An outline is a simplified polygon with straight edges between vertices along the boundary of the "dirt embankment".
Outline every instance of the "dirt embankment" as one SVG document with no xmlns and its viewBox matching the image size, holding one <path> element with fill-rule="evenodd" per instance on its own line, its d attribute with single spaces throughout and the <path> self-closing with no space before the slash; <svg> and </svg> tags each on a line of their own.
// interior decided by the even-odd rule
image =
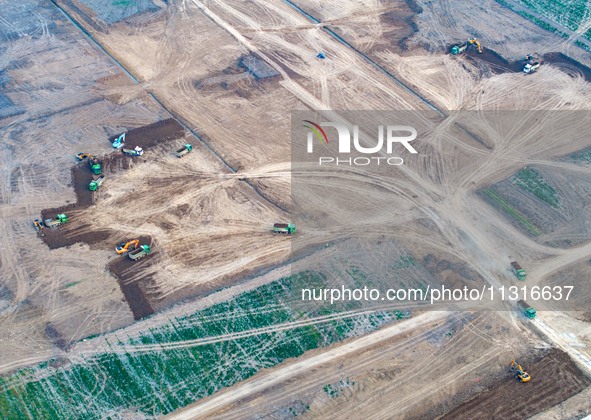
<svg viewBox="0 0 591 420">
<path fill-rule="evenodd" d="M 467 58 L 478 66 L 485 64 L 493 73 L 500 74 L 510 72 L 518 73 L 523 71 L 526 61 L 525 57 L 521 60 L 509 61 L 493 50 L 488 48 L 483 48 L 483 53 L 478 53 L 475 48 L 469 48 L 465 54 Z M 558 68 L 572 77 L 583 77 L 586 81 L 591 82 L 591 69 L 579 62 L 559 52 L 552 52 L 541 56 L 542 66 L 550 64 Z M 453 45 L 448 45 L 448 50 Z"/>
<path fill-rule="evenodd" d="M 114 247 L 117 241 L 123 241 L 132 238 L 122 238 L 121 234 L 116 231 L 108 229 L 99 229 L 94 227 L 92 220 L 77 220 L 77 216 L 81 214 L 83 210 L 93 205 L 95 197 L 94 192 L 90 191 L 88 186 L 94 177 L 86 161 L 77 164 L 71 169 L 73 186 L 78 201 L 61 207 L 49 209 L 44 209 L 41 213 L 43 219 L 54 217 L 59 213 L 65 213 L 69 219 L 68 223 L 55 229 L 44 228 L 43 241 L 52 249 L 70 246 L 77 243 L 82 243 L 102 247 Z M 138 277 L 132 267 L 147 267 L 153 264 L 155 256 L 153 254 L 135 262 L 125 256 L 116 259 L 108 265 L 108 269 L 116 278 L 135 318 L 138 319 L 154 313 L 145 292 L 152 276 L 146 275 Z M 182 126 L 174 119 L 167 119 L 146 126 L 131 130 L 126 133 L 126 141 L 124 147 L 130 149 L 140 146 L 145 150 L 185 136 L 186 132 Z M 130 157 L 124 154 L 119 150 L 115 150 L 108 155 L 100 157 L 102 172 L 108 176 L 122 170 L 128 169 L 133 162 L 142 162 L 144 157 Z M 141 244 L 147 244 L 152 245 L 152 238 L 145 236 L 139 238 Z M 108 140 L 112 142 L 116 136 Z"/>
<path fill-rule="evenodd" d="M 518 379 L 514 379 L 512 373 L 508 371 L 506 377 L 486 392 L 460 405 L 443 417 L 450 420 L 484 418 L 513 419 L 523 419 L 545 410 L 563 401 L 580 392 L 588 386 L 591 382 L 572 361 L 567 354 L 557 349 L 552 349 L 530 363 L 523 365 L 532 378 L 529 383 L 521 383 Z"/>
</svg>

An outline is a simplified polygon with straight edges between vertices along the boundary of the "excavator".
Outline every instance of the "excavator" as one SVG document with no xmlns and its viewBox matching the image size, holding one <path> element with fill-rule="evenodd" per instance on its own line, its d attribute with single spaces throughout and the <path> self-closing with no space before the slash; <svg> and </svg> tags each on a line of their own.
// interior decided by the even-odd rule
<svg viewBox="0 0 591 420">
<path fill-rule="evenodd" d="M 88 159 L 90 169 L 94 174 L 99 175 L 102 173 L 101 164 L 100 160 L 97 158 L 88 153 L 79 153 L 76 155 L 79 161 L 83 161 L 84 159 Z"/>
<path fill-rule="evenodd" d="M 524 370 L 521 365 L 516 362 L 514 358 L 511 363 L 510 371 L 515 373 L 515 378 L 519 378 L 522 383 L 528 382 L 531 380 L 531 376 L 526 372 Z"/>
<path fill-rule="evenodd" d="M 475 38 L 470 38 L 469 40 L 462 44 L 453 46 L 450 51 L 452 55 L 457 55 L 463 53 L 471 46 L 476 46 L 478 53 L 482 53 L 484 51 L 483 50 L 479 41 Z"/>
<path fill-rule="evenodd" d="M 43 232 L 44 226 L 43 221 L 39 220 L 40 219 L 35 219 L 33 223 L 34 227 L 37 229 L 39 236 L 45 236 L 44 230 Z"/>
<path fill-rule="evenodd" d="M 116 253 L 120 255 L 132 250 L 138 247 L 139 245 L 139 241 L 140 240 L 136 239 L 135 240 L 131 240 L 125 243 L 121 243 L 120 245 L 115 248 Z"/>
</svg>

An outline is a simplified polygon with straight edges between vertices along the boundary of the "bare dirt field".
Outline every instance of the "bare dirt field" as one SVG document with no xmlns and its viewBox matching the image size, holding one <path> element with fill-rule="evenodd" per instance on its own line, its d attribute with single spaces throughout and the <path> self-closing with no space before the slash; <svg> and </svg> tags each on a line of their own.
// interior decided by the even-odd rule
<svg viewBox="0 0 591 420">
<path fill-rule="evenodd" d="M 235 0 L 143 1 L 118 6 L 92 0 L 59 0 L 49 3 L 29 0 L 19 5 L 0 3 L 7 12 L 0 34 L 0 213 L 2 217 L 0 267 L 1 372 L 6 372 L 53 358 L 65 364 L 92 355 L 98 341 L 107 352 L 113 342 L 160 326 L 192 304 L 208 306 L 211 300 L 278 279 L 263 274 L 305 255 L 320 268 L 316 255 L 328 255 L 353 237 L 369 235 L 379 240 L 385 228 L 394 241 L 383 241 L 391 258 L 382 269 L 399 273 L 397 286 L 488 284 L 497 287 L 518 284 L 508 265 L 516 258 L 528 270 L 528 285 L 572 285 L 580 292 L 571 308 L 550 304 L 531 322 L 508 301 L 499 312 L 416 312 L 411 319 L 313 351 L 257 373 L 245 361 L 244 380 L 175 414 L 182 418 L 203 415 L 228 418 L 267 416 L 285 418 L 306 413 L 311 417 L 344 416 L 456 417 L 473 418 L 498 410 L 499 417 L 535 415 L 587 391 L 591 371 L 588 314 L 588 262 L 591 257 L 589 214 L 589 166 L 583 163 L 589 146 L 589 55 L 573 44 L 573 39 L 550 34 L 495 2 L 328 2 L 264 0 L 255 4 Z M 408 112 L 424 133 L 416 142 L 419 153 L 405 159 L 405 165 L 376 173 L 360 168 L 333 167 L 322 173 L 304 166 L 293 173 L 290 125 L 291 110 L 319 110 L 321 118 L 346 115 L 332 110 L 393 109 Z M 103 159 L 107 180 L 96 193 L 87 190 L 92 176 L 87 165 L 74 162 L 76 152 L 88 152 Z M 135 238 L 150 244 L 154 252 L 138 262 L 114 254 L 114 245 Z M 31 220 L 66 211 L 70 222 L 37 238 Z M 295 238 L 271 234 L 272 223 L 289 221 L 300 208 L 308 209 Z M 474 35 L 481 39 L 485 53 L 450 56 L 446 49 Z M 129 145 L 147 149 L 142 158 L 123 157 L 109 142 L 125 131 Z M 507 373 L 508 362 L 517 356 L 534 378 L 530 384 L 516 383 Z M 520 73 L 524 53 L 544 54 L 546 63 L 533 75 Z M 363 208 L 371 208 L 371 218 L 341 230 L 333 227 Z M 332 177 L 344 179 L 342 199 L 323 194 Z M 293 194 L 298 178 L 311 184 L 304 197 Z M 180 160 L 172 153 L 188 141 L 194 150 Z M 192 346 L 182 341 L 138 350 L 156 352 L 158 346 Z M 80 339 L 120 328 L 118 332 L 76 343 Z M 333 272 L 341 275 L 351 268 L 344 263 Z M 120 415 L 121 406 L 111 406 L 109 414 Z"/>
<path fill-rule="evenodd" d="M 0 274 L 2 289 L 6 291 L 7 305 L 2 305 L 0 327 L 3 339 L 2 364 L 26 359 L 33 361 L 60 352 L 52 347 L 56 330 L 69 343 L 71 339 L 98 333 L 130 323 L 134 320 L 113 278 L 105 270 L 99 254 L 79 245 L 69 249 L 50 251 L 35 235 L 31 220 L 39 217 L 41 210 L 75 202 L 70 169 L 74 165 L 76 152 L 84 151 L 100 154 L 112 149 L 106 139 L 123 129 L 145 125 L 163 118 L 158 108 L 137 100 L 130 101 L 125 105 L 116 105 L 105 99 L 95 89 L 97 80 L 117 76 L 121 71 L 98 50 L 79 36 L 79 32 L 52 6 L 32 1 L 2 6 L 4 16 L 0 39 L 2 91 L 23 112 L 18 115 L 5 116 L 0 121 L 0 210 L 3 223 L 0 232 L 1 241 L 11 246 L 2 246 Z M 8 366 L 18 366 L 20 362 Z"/>
</svg>

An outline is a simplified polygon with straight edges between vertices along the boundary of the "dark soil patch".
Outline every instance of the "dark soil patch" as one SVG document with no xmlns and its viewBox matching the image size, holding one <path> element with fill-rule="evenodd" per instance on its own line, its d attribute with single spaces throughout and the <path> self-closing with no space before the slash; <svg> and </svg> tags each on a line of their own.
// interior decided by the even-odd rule
<svg viewBox="0 0 591 420">
<path fill-rule="evenodd" d="M 184 129 L 176 120 L 170 118 L 155 123 L 127 131 L 124 147 L 128 149 L 132 149 L 138 146 L 146 149 L 168 141 L 184 137 L 186 133 Z M 110 138 L 109 141 L 112 143 L 119 135 Z"/>
<path fill-rule="evenodd" d="M 152 281 L 151 275 L 149 274 L 138 277 L 137 273 L 139 269 L 148 267 L 154 263 L 156 259 L 153 252 L 137 261 L 131 260 L 127 254 L 121 255 L 108 264 L 108 269 L 118 280 L 122 292 L 134 316 L 134 319 L 138 320 L 155 313 L 150 303 L 145 290 Z M 139 236 L 140 245 L 148 244 L 152 247 L 153 245 L 151 237 L 147 236 Z"/>
<path fill-rule="evenodd" d="M 468 60 L 478 65 L 485 62 L 493 73 L 500 74 L 509 72 L 520 73 L 527 62 L 525 58 L 521 60 L 509 61 L 493 50 L 488 48 L 483 48 L 483 53 L 478 53 L 475 47 L 469 47 L 464 54 Z M 591 82 L 591 69 L 579 62 L 559 52 L 553 52 L 543 55 L 543 64 L 551 64 L 563 71 L 572 77 L 583 77 L 586 81 Z M 448 45 L 448 51 L 453 46 Z"/>
<path fill-rule="evenodd" d="M 522 383 L 518 380 L 513 378 L 513 374 L 508 371 L 505 378 L 495 384 L 485 392 L 460 405 L 445 415 L 442 419 L 470 419 L 481 418 L 520 419 L 527 418 L 554 406 L 578 393 L 588 386 L 591 382 L 574 363 L 566 353 L 557 349 L 550 349 L 546 353 L 523 366 L 533 379 L 527 383 Z"/>
<path fill-rule="evenodd" d="M 488 48 L 483 48 L 483 53 L 478 53 L 477 48 L 471 45 L 464 54 L 468 60 L 474 63 L 478 66 L 481 63 L 486 63 L 488 67 L 493 73 L 500 74 L 511 72 L 521 72 L 525 64 L 526 64 L 525 59 L 511 62 L 507 60 L 499 54 L 493 50 Z M 448 45 L 448 51 L 451 49 L 452 45 Z"/>
<path fill-rule="evenodd" d="M 562 53 L 557 52 L 553 52 L 544 55 L 543 57 L 545 62 L 554 65 L 571 76 L 576 77 L 580 76 L 584 77 L 587 82 L 591 82 L 591 68 L 590 68 L 571 58 L 567 56 Z"/>
<path fill-rule="evenodd" d="M 90 245 L 96 244 L 107 240 L 111 236 L 113 232 L 106 230 L 92 230 L 92 226 L 88 223 L 83 225 L 78 225 L 73 229 L 69 229 L 65 227 L 66 226 L 53 229 L 45 229 L 45 235 L 43 239 L 50 249 L 56 249 L 73 245 L 80 242 Z M 74 215 L 70 212 L 69 216 Z"/>
<path fill-rule="evenodd" d="M 390 40 L 397 45 L 401 51 L 409 51 L 408 43 L 409 39 L 419 30 L 415 20 L 415 15 L 423 13 L 423 9 L 413 0 L 406 0 L 404 3 L 407 8 L 400 8 L 396 10 L 384 13 L 379 17 L 382 24 L 382 28 L 390 28 L 387 33 L 384 34 L 386 39 Z"/>
<path fill-rule="evenodd" d="M 45 332 L 48 338 L 51 340 L 54 345 L 62 350 L 67 351 L 69 347 L 70 343 L 66 340 L 52 324 L 47 323 L 45 328 Z"/>
</svg>

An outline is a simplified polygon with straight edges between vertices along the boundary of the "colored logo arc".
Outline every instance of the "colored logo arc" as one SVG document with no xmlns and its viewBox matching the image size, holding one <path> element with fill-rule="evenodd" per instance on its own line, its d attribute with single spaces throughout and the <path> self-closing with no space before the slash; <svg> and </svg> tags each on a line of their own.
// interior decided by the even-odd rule
<svg viewBox="0 0 591 420">
<path fill-rule="evenodd" d="M 304 120 L 304 123 L 305 121 L 304 127 L 309 128 L 316 136 L 321 141 L 325 141 L 328 145 L 328 138 L 325 132 L 321 126 L 313 122 L 308 120 Z"/>
</svg>

